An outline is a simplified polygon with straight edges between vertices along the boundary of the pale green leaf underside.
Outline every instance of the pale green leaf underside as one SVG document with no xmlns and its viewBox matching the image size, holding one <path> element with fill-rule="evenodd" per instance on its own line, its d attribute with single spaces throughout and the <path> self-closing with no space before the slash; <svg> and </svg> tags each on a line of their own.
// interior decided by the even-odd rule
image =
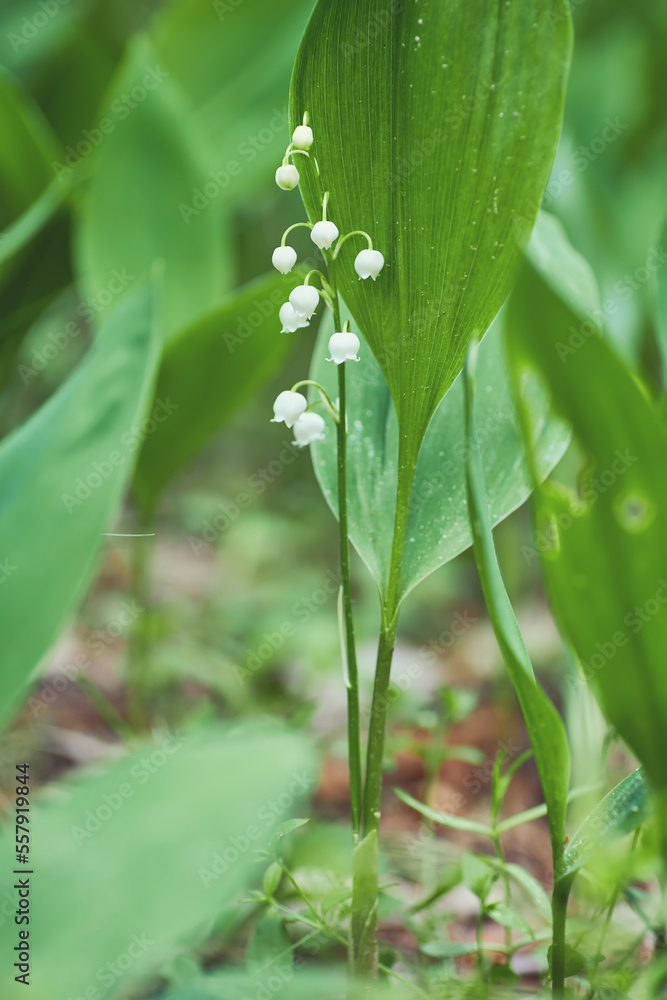
<svg viewBox="0 0 667 1000">
<path fill-rule="evenodd" d="M 330 216 L 342 232 L 366 230 L 387 261 L 378 281 L 359 281 L 353 269 L 354 254 L 366 244 L 358 236 L 341 250 L 337 267 L 339 290 L 381 366 L 395 400 L 408 454 L 415 454 L 433 411 L 459 372 L 470 338 L 483 336 L 509 292 L 519 246 L 529 238 L 546 182 L 559 133 L 570 44 L 570 19 L 563 0 L 416 0 L 391 6 L 384 0 L 323 0 L 316 7 L 297 55 L 290 100 L 292 125 L 309 113 L 315 137 L 311 160 L 297 157 L 302 192 L 310 218 L 320 218 L 322 191 L 330 191 Z"/>
<path fill-rule="evenodd" d="M 396 499 L 398 438 L 396 414 L 387 383 L 369 348 L 363 343 L 358 364 L 347 363 L 348 458 L 350 538 L 382 590 L 386 585 Z M 429 426 L 417 464 L 403 564 L 402 589 L 403 596 L 429 574 L 470 546 L 472 540 L 467 507 L 464 461 L 465 451 L 463 385 L 460 376 L 441 402 Z M 494 525 L 525 501 L 531 490 L 530 477 L 524 463 L 522 442 L 515 416 L 502 345 L 500 318 L 484 339 L 479 349 L 476 412 L 491 518 Z M 325 440 L 312 446 L 313 466 L 330 509 L 337 513 L 335 434 L 330 429 Z M 547 407 L 541 406 L 542 423 L 537 431 L 539 468 L 545 475 L 564 452 L 568 437 L 563 425 L 547 420 Z M 325 362 L 330 324 L 323 323 L 316 346 L 310 375 L 336 395 L 336 375 L 333 364 Z"/>
<path fill-rule="evenodd" d="M 510 601 L 505 589 L 495 549 L 486 491 L 483 464 L 472 401 L 477 394 L 476 381 L 466 368 L 465 398 L 467 450 L 466 475 L 475 558 L 485 599 L 496 638 L 519 701 L 532 746 L 545 800 L 554 864 L 558 864 L 562 852 L 570 772 L 569 749 L 564 725 L 555 707 L 538 683 Z"/>
</svg>

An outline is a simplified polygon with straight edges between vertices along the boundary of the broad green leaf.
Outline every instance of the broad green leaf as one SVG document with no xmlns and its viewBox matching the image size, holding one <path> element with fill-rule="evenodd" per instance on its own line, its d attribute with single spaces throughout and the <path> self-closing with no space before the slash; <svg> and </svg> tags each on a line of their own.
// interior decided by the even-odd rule
<svg viewBox="0 0 667 1000">
<path fill-rule="evenodd" d="M 522 274 L 508 311 L 507 328 L 519 400 L 523 386 L 538 375 L 549 388 L 557 412 L 568 420 L 587 461 L 576 495 L 555 484 L 545 484 L 536 492 L 538 543 L 557 620 L 580 661 L 584 677 L 596 692 L 604 714 L 639 759 L 655 792 L 667 795 L 667 772 L 664 766 L 667 751 L 667 677 L 664 670 L 664 652 L 667 642 L 667 581 L 664 558 L 667 547 L 667 431 L 658 410 L 641 384 L 600 336 L 592 319 L 580 320 L 564 338 L 559 283 L 565 251 L 555 229 L 545 236 L 545 252 L 561 264 L 545 270 L 541 289 Z M 551 302 L 537 336 L 534 323 L 535 308 L 546 299 Z M 530 414 L 523 412 L 527 438 L 531 433 Z"/>
<path fill-rule="evenodd" d="M 0 218 L 0 296 L 0 382 L 4 382 L 11 370 L 11 363 L 22 336 L 52 295 L 70 280 L 68 260 L 67 231 L 59 211 L 69 192 L 69 185 L 60 186 L 54 179 L 52 163 L 58 154 L 58 143 L 40 110 L 12 77 L 0 69 Z"/>
<path fill-rule="evenodd" d="M 448 828 L 465 831 L 488 837 L 493 836 L 490 827 L 485 824 L 460 816 L 449 814 L 433 809 L 425 804 L 420 802 L 407 793 L 396 787 L 395 792 L 398 798 L 413 808 L 423 816 L 435 823 Z"/>
<path fill-rule="evenodd" d="M 161 492 L 178 471 L 196 456 L 204 446 L 237 409 L 250 400 L 253 394 L 275 371 L 294 342 L 291 335 L 279 333 L 278 309 L 286 300 L 295 281 L 275 273 L 249 284 L 183 331 L 168 344 L 164 351 L 155 392 L 158 400 L 171 400 L 176 407 L 145 441 L 139 456 L 135 478 L 134 493 L 141 506 L 148 511 L 154 508 Z"/>
<path fill-rule="evenodd" d="M 0 229 L 4 229 L 20 215 L 38 198 L 53 179 L 51 164 L 57 153 L 58 145 L 41 113 L 12 77 L 0 69 L 0 134 L 2 138 L 0 149 Z"/>
<path fill-rule="evenodd" d="M 381 588 L 386 587 L 397 490 L 398 434 L 396 415 L 385 377 L 363 340 L 359 364 L 346 366 L 348 425 L 348 503 L 351 540 Z M 427 430 L 416 468 L 402 570 L 403 597 L 430 573 L 466 549 L 472 542 L 466 497 L 463 380 L 459 377 L 441 402 Z M 475 407 L 492 521 L 494 525 L 524 502 L 531 490 L 530 475 L 526 467 L 520 430 L 516 419 L 501 337 L 502 314 L 483 340 L 478 351 L 478 390 Z M 535 409 L 541 416 L 536 452 L 541 475 L 545 475 L 562 455 L 569 437 L 566 427 L 549 419 L 545 394 L 543 403 L 536 396 Z M 310 447 L 316 475 L 330 508 L 337 514 L 337 468 L 335 434 Z M 310 377 L 324 385 L 334 397 L 337 393 L 335 365 L 325 362 L 331 325 L 325 322 L 321 327 L 313 357 Z"/>
<path fill-rule="evenodd" d="M 664 266 L 656 271 L 654 291 L 654 319 L 662 368 L 662 387 L 667 390 L 667 270 Z M 663 254 L 667 245 L 667 224 L 662 231 L 661 245 Z"/>
<path fill-rule="evenodd" d="M 561 877 L 566 877 L 576 872 L 588 862 L 601 848 L 604 844 L 627 835 L 633 831 L 648 818 L 650 805 L 649 792 L 643 770 L 639 768 L 630 774 L 611 790 L 595 807 L 579 828 L 570 841 L 564 853 Z"/>
<path fill-rule="evenodd" d="M 98 765 L 92 774 L 61 783 L 56 791 L 32 803 L 35 865 L 31 912 L 31 996 L 36 1000 L 82 996 L 93 986 L 96 1000 L 127 994 L 131 985 L 155 975 L 180 946 L 192 948 L 206 939 L 216 922 L 221 931 L 239 915 L 236 894 L 262 878 L 255 856 L 281 818 L 293 811 L 313 786 L 312 748 L 297 734 L 255 727 L 216 727 L 200 733 L 164 733 L 107 766 Z M 15 827 L 7 822 L 0 840 L 0 852 L 5 873 L 14 869 Z M 0 974 L 2 995 L 9 1000 L 23 996 L 26 987 L 14 981 L 15 970 L 6 962 Z M 0 929 L 1 948 L 10 955 L 18 928 L 8 919 Z M 67 919 L 63 919 L 63 900 L 67 899 Z"/>
<path fill-rule="evenodd" d="M 252 976 L 238 970 L 228 968 L 207 976 L 201 976 L 188 985 L 161 995 L 159 1000 L 267 1000 L 276 995 L 282 1000 L 340 1000 L 344 997 L 357 1000 L 414 1000 L 415 988 L 394 983 L 360 983 L 356 986 L 347 980 L 344 965 L 293 969 L 286 964 L 277 963 Z M 306 943 L 304 950 L 309 951 Z"/>
<path fill-rule="evenodd" d="M 101 118 L 100 108 L 105 92 L 122 57 L 125 44 L 121 26 L 110 23 L 119 6 L 118 0 L 112 5 L 105 1 L 88 4 L 83 0 L 78 13 L 59 40 L 57 46 L 40 60 L 38 73 L 31 72 L 29 76 L 34 93 L 64 147 L 64 156 L 58 158 L 61 164 L 86 163 L 95 147 L 105 138 L 99 127 Z M 68 0 L 68 7 L 76 8 L 78 0 Z M 133 18 L 133 27 L 138 27 L 138 19 Z"/>
<path fill-rule="evenodd" d="M 510 290 L 521 243 L 528 240 L 547 179 L 559 134 L 571 38 L 569 13 L 563 0 L 532 0 L 500 4 L 492 0 L 431 0 L 387 6 L 386 0 L 320 0 L 310 21 L 297 56 L 289 101 L 292 125 L 308 112 L 315 136 L 310 159 L 296 157 L 304 200 L 311 220 L 321 218 L 322 192 L 330 192 L 330 215 L 342 233 L 365 229 L 387 262 L 377 281 L 359 281 L 353 267 L 354 256 L 366 243 L 357 236 L 342 249 L 336 265 L 338 288 L 381 366 L 395 401 L 407 464 L 414 459 L 432 414 L 459 372 L 470 339 L 482 337 Z"/>
<path fill-rule="evenodd" d="M 0 363 L 0 383 L 4 383 L 12 374 L 14 357 L 23 337 L 56 295 L 72 282 L 69 254 L 70 222 L 68 207 L 65 203 L 68 190 L 54 182 L 6 231 L 0 245 Z"/>
<path fill-rule="evenodd" d="M 172 73 L 191 103 L 193 121 L 205 143 L 202 153 L 207 169 L 220 179 L 217 200 L 236 207 L 240 198 L 246 198 L 264 180 L 272 179 L 289 139 L 288 114 L 288 92 L 290 76 L 299 41 L 313 5 L 313 0 L 296 0 L 288 5 L 269 0 L 187 0 L 171 0 L 158 14 L 149 34 L 159 59 Z M 293 195 L 294 205 L 298 204 L 298 195 Z"/>
<path fill-rule="evenodd" d="M 503 583 L 495 549 L 485 489 L 485 481 L 473 408 L 474 378 L 467 362 L 465 375 L 466 401 L 467 455 L 466 467 L 469 507 L 473 537 L 473 549 L 483 591 L 495 635 L 516 692 L 531 742 L 546 804 L 552 851 L 555 867 L 562 853 L 570 769 L 569 751 L 565 729 L 559 714 L 536 680 L 527 650 Z"/>
<path fill-rule="evenodd" d="M 24 0 L 3 0 L 0 10 L 0 62 L 17 72 L 35 64 L 40 65 L 56 50 L 60 49 L 64 40 L 68 37 L 74 22 L 80 17 L 82 10 L 86 5 L 86 0 L 70 0 L 67 4 L 58 6 L 56 16 L 35 19 L 35 15 L 45 13 L 42 7 L 31 8 L 28 16 Z M 54 8 L 50 6 L 49 11 L 54 12 Z"/>
<path fill-rule="evenodd" d="M 71 184 L 55 179 L 36 198 L 25 211 L 12 222 L 3 233 L 0 245 L 0 269 L 10 261 L 13 256 L 25 248 L 54 216 L 68 196 L 71 190 Z"/>
<path fill-rule="evenodd" d="M 104 334 L 76 370 L 44 406 L 0 445 L 0 514 L 3 575 L 0 621 L 5 666 L 0 675 L 0 723 L 8 722 L 34 670 L 85 591 L 93 572 L 103 536 L 116 510 L 132 470 L 133 458 L 141 436 L 139 425 L 151 396 L 158 351 L 152 332 L 153 296 L 144 288 L 125 300 L 111 319 Z"/>
<path fill-rule="evenodd" d="M 107 123 L 91 164 L 90 186 L 83 200 L 77 243 L 77 263 L 84 296 L 94 295 L 107 310 L 115 308 L 119 296 L 150 271 L 156 259 L 164 263 L 164 284 L 158 311 L 160 334 L 167 341 L 218 303 L 223 289 L 223 248 L 218 203 L 203 192 L 210 180 L 198 158 L 198 139 L 189 121 L 187 104 L 167 70 L 162 66 L 144 39 L 133 44 L 112 82 L 108 98 L 100 114 L 100 128 Z M 198 188 L 202 193 L 202 210 L 190 209 Z"/>
</svg>

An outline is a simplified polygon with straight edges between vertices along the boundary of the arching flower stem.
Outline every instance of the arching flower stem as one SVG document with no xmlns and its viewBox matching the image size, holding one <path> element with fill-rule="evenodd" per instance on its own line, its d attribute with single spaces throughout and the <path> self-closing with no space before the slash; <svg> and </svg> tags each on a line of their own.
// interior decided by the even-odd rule
<svg viewBox="0 0 667 1000">
<path fill-rule="evenodd" d="M 320 394 L 322 403 L 327 411 L 331 416 L 335 423 L 339 422 L 340 416 L 338 408 L 332 401 L 325 389 L 317 382 L 311 380 L 301 380 L 292 387 L 291 391 L 295 392 L 303 386 L 312 386 L 317 389 Z"/>
<path fill-rule="evenodd" d="M 300 227 L 304 227 L 312 230 L 313 224 L 309 222 L 303 222 L 303 221 L 294 224 L 287 228 L 283 234 L 281 241 L 281 246 L 285 246 L 287 237 L 289 233 L 296 229 Z"/>
<path fill-rule="evenodd" d="M 348 233 L 341 237 L 337 242 L 333 252 L 333 258 L 335 259 L 344 243 L 353 236 L 359 235 L 364 237 L 367 241 L 367 247 L 369 250 L 373 250 L 372 238 L 364 231 L 356 230 Z"/>
</svg>

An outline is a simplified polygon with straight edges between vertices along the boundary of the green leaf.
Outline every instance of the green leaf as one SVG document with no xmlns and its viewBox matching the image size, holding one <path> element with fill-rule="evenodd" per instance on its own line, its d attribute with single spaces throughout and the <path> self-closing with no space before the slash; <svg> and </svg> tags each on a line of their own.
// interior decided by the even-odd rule
<svg viewBox="0 0 667 1000">
<path fill-rule="evenodd" d="M 312 7 L 312 0 L 294 0 L 289 5 L 276 4 L 274 0 L 245 0 L 241 4 L 230 0 L 173 0 L 163 6 L 150 30 L 151 39 L 160 60 L 171 72 L 190 101 L 192 119 L 204 142 L 202 153 L 206 168 L 219 178 L 219 190 L 216 200 L 235 209 L 241 199 L 247 198 L 264 181 L 271 181 L 289 139 L 288 114 L 288 87 L 297 48 Z M 292 200 L 298 204 L 296 193 Z"/>
<path fill-rule="evenodd" d="M 4 267 L 12 257 L 26 247 L 54 216 L 70 193 L 71 185 L 64 181 L 54 180 L 39 195 L 24 212 L 9 225 L 3 234 L 0 244 L 0 268 Z"/>
<path fill-rule="evenodd" d="M 580 661 L 583 674 L 597 695 L 605 716 L 646 768 L 646 776 L 656 792 L 667 796 L 667 676 L 664 669 L 664 651 L 667 645 L 667 580 L 664 557 L 667 546 L 667 432 L 659 411 L 640 382 L 599 335 L 596 324 L 581 308 L 579 321 L 568 329 L 559 291 L 564 283 L 576 281 L 576 260 L 558 228 L 543 233 L 543 256 L 551 262 L 543 268 L 541 282 L 523 272 L 508 310 L 507 328 L 518 401 L 527 382 L 538 377 L 549 387 L 555 409 L 569 421 L 586 460 L 577 495 L 549 482 L 536 491 L 538 544 L 557 621 Z M 528 444 L 532 433 L 532 418 L 522 409 Z M 544 320 L 535 336 L 534 314 L 545 307 Z M 573 696 L 583 679 L 573 679 Z"/>
<path fill-rule="evenodd" d="M 498 828 L 498 818 L 505 797 L 515 773 L 526 761 L 532 757 L 532 750 L 527 750 L 510 761 L 510 762 L 503 774 L 502 770 L 506 755 L 503 750 L 498 753 L 495 760 L 491 778 L 491 801 L 490 805 L 491 821 L 494 828 Z"/>
<path fill-rule="evenodd" d="M 24 72 L 26 68 L 35 64 L 40 68 L 54 51 L 61 48 L 63 39 L 67 37 L 74 23 L 81 15 L 82 8 L 86 7 L 85 0 L 73 0 L 58 9 L 58 16 L 41 19 L 39 29 L 27 15 L 23 0 L 3 0 L 0 10 L 0 62 L 14 70 Z"/>
<path fill-rule="evenodd" d="M 273 896 L 282 881 L 283 873 L 282 865 L 278 862 L 274 861 L 268 867 L 264 875 L 262 883 L 262 889 L 266 896 Z"/>
<path fill-rule="evenodd" d="M 519 984 L 520 976 L 511 969 L 508 964 L 493 963 L 489 971 L 489 978 L 491 983 L 501 985 L 508 987 L 515 987 Z"/>
<path fill-rule="evenodd" d="M 31 805 L 37 867 L 31 902 L 31 996 L 36 1000 L 83 995 L 93 985 L 97 1000 L 130 992 L 130 987 L 156 973 L 179 948 L 205 940 L 215 920 L 220 932 L 238 918 L 236 894 L 260 878 L 255 852 L 265 845 L 275 823 L 295 808 L 312 783 L 312 750 L 302 737 L 275 729 L 254 727 L 216 727 L 200 733 L 168 733 L 111 764 L 97 765 L 94 773 L 60 784 L 56 792 Z M 0 843 L 4 872 L 14 869 L 15 828 L 7 822 Z M 14 982 L 12 964 L 5 964 L 0 981 L 6 1000 L 21 997 L 26 988 Z M 8 955 L 16 942 L 16 925 L 8 919 L 0 930 L 1 947 Z M 69 900 L 67 921 L 63 919 L 62 899 Z"/>
<path fill-rule="evenodd" d="M 295 817 L 287 820 L 282 823 L 275 829 L 272 841 L 273 844 L 277 844 L 281 839 L 310 822 L 308 818 L 299 818 Z"/>
<path fill-rule="evenodd" d="M 7 228 L 0 243 L 0 383 L 5 382 L 15 372 L 14 359 L 22 339 L 54 297 L 72 281 L 69 253 L 70 229 L 68 207 L 65 202 L 69 192 L 66 185 L 59 185 L 57 181 L 52 183 L 24 213 Z"/>
<path fill-rule="evenodd" d="M 415 987 L 403 988 L 397 983 L 349 983 L 343 965 L 295 969 L 278 964 L 252 976 L 231 968 L 225 969 L 209 976 L 201 976 L 188 985 L 162 995 L 159 1000 L 248 1000 L 252 998 L 266 1000 L 275 995 L 285 1000 L 311 1000 L 316 997 L 320 1000 L 341 1000 L 342 996 L 353 1000 L 415 1000 Z"/>
<path fill-rule="evenodd" d="M 576 872 L 587 863 L 589 859 L 597 853 L 604 844 L 627 835 L 633 831 L 648 818 L 650 804 L 649 791 L 643 769 L 639 768 L 624 779 L 609 792 L 595 807 L 571 839 L 564 853 L 563 866 L 560 877 L 565 877 Z"/>
<path fill-rule="evenodd" d="M 38 412 L 0 445 L 0 520 L 3 526 L 3 579 L 0 623 L 6 667 L 0 674 L 0 722 L 6 723 L 17 706 L 32 673 L 89 585 L 103 537 L 124 493 L 139 438 L 137 427 L 149 399 L 157 362 L 157 346 L 152 335 L 153 295 L 145 288 L 126 300 L 112 317 L 103 336 L 71 376 Z"/>
<path fill-rule="evenodd" d="M 278 312 L 293 286 L 293 280 L 276 273 L 252 282 L 180 333 L 165 347 L 155 392 L 157 399 L 170 400 L 176 407 L 170 415 L 144 442 L 138 461 L 133 492 L 141 506 L 149 511 L 155 507 L 161 492 L 174 476 L 189 463 L 236 410 L 249 401 L 261 385 L 274 373 L 294 342 L 291 336 L 279 332 Z"/>
<path fill-rule="evenodd" d="M 420 949 L 422 953 L 435 958 L 450 959 L 475 954 L 480 950 L 476 942 L 470 941 L 435 941 L 424 944 Z M 481 950 L 486 951 L 503 953 L 507 950 L 503 944 L 492 942 L 482 942 Z"/>
<path fill-rule="evenodd" d="M 83 201 L 76 248 L 77 263 L 84 296 L 95 296 L 101 307 L 114 308 L 120 294 L 149 272 L 157 259 L 163 261 L 165 277 L 159 312 L 159 327 L 165 342 L 218 303 L 223 289 L 222 239 L 217 202 L 204 196 L 199 209 L 192 207 L 196 189 L 202 190 L 210 180 L 198 157 L 198 141 L 188 120 L 188 106 L 168 72 L 161 66 L 145 40 L 134 42 L 114 79 L 99 121 L 106 121 L 108 130 L 93 155 L 89 188 Z"/>
<path fill-rule="evenodd" d="M 428 0 L 388 7 L 386 0 L 320 0 L 308 24 L 295 64 L 290 99 L 290 118 L 294 125 L 308 112 L 315 137 L 310 160 L 297 156 L 305 204 L 312 221 L 321 218 L 322 192 L 330 192 L 330 215 L 342 233 L 365 229 L 387 262 L 377 281 L 359 281 L 353 267 L 354 256 L 366 244 L 358 236 L 343 247 L 336 267 L 339 290 L 381 366 L 395 400 L 406 456 L 414 459 L 432 414 L 461 368 L 468 342 L 486 331 L 510 290 L 520 245 L 528 239 L 548 177 L 559 134 L 571 40 L 570 18 L 564 0 L 525 0 L 520 4 L 481 0 Z"/>
<path fill-rule="evenodd" d="M 565 944 L 565 969 L 564 974 L 566 978 L 584 972 L 587 966 L 586 958 L 575 948 L 569 944 Z M 549 974 L 551 978 L 551 967 L 553 947 L 551 945 L 548 949 L 547 954 L 549 965 Z"/>
<path fill-rule="evenodd" d="M 526 936 L 532 937 L 534 932 L 524 917 L 515 910 L 503 903 L 496 903 L 487 909 L 487 913 L 490 918 L 503 926 L 517 931 Z"/>
<path fill-rule="evenodd" d="M 570 770 L 569 750 L 564 725 L 558 713 L 536 680 L 527 650 L 503 583 L 495 549 L 485 489 L 485 480 L 473 407 L 474 383 L 469 361 L 466 370 L 466 420 L 468 448 L 466 465 L 469 507 L 474 542 L 473 549 L 485 599 L 496 638 L 516 692 L 531 742 L 546 804 L 554 864 L 561 858 Z"/>
<path fill-rule="evenodd" d="M 462 879 L 467 888 L 483 902 L 487 897 L 499 875 L 484 857 L 465 851 L 461 857 Z"/>
<path fill-rule="evenodd" d="M 663 265 L 655 271 L 654 304 L 654 318 L 657 336 L 657 340 L 660 353 L 662 369 L 662 382 L 663 388 L 667 389 L 667 278 L 666 269 Z M 664 249 L 667 245 L 667 223 L 662 229 L 660 245 L 664 256 Z"/>
<path fill-rule="evenodd" d="M 397 419 L 386 380 L 363 339 L 359 364 L 347 366 L 348 454 L 348 505 L 351 540 L 381 588 L 386 588 L 397 490 L 398 436 Z M 401 586 L 403 597 L 423 579 L 472 544 L 465 483 L 465 443 L 463 379 L 459 377 L 441 402 L 427 430 L 416 468 L 403 561 Z M 521 435 L 515 412 L 501 338 L 501 324 L 495 324 L 483 340 L 478 351 L 478 381 L 480 388 L 474 403 L 493 525 L 523 503 L 531 491 L 531 480 L 524 458 Z M 566 427 L 547 418 L 546 395 L 543 407 L 537 397 L 535 407 L 542 417 L 537 448 L 539 470 L 545 476 L 562 454 L 569 437 Z M 327 434 L 326 439 L 311 446 L 314 468 L 326 501 L 337 516 L 337 467 L 335 435 Z M 335 398 L 337 390 L 335 366 L 326 363 L 328 338 L 332 331 L 330 322 L 321 324 L 309 376 L 323 385 Z"/>
<path fill-rule="evenodd" d="M 488 837 L 492 836 L 491 828 L 485 824 L 460 816 L 444 813 L 434 809 L 420 802 L 398 787 L 393 790 L 398 798 L 428 819 L 437 824 L 452 829 L 465 831 Z"/>
<path fill-rule="evenodd" d="M 39 110 L 22 90 L 17 82 L 3 70 L 0 70 L 0 133 L 3 139 L 0 151 L 0 229 L 4 229 L 20 215 L 38 198 L 53 179 L 51 164 L 57 153 L 58 144 L 47 123 Z"/>
<path fill-rule="evenodd" d="M 285 927 L 284 917 L 274 910 L 270 910 L 262 915 L 255 928 L 246 948 L 245 959 L 249 973 L 255 971 L 261 972 L 267 965 L 275 968 L 278 962 L 281 968 L 290 968 L 292 964 L 291 939 Z M 267 892 L 265 884 L 262 891 Z"/>
<path fill-rule="evenodd" d="M 58 142 L 39 109 L 11 76 L 0 68 L 0 133 L 3 138 L 0 154 L 0 230 L 4 230 L 0 238 L 0 382 L 4 382 L 11 372 L 14 355 L 25 332 L 52 295 L 63 287 L 70 279 L 68 259 L 68 234 L 58 213 L 69 192 L 69 184 L 60 185 L 54 178 L 52 163 L 58 152 Z"/>
<path fill-rule="evenodd" d="M 507 872 L 510 876 L 524 891 L 544 919 L 550 924 L 552 919 L 550 902 L 545 891 L 539 882 L 525 869 L 519 865 L 512 863 L 506 863 L 504 867 Z"/>
<path fill-rule="evenodd" d="M 546 816 L 547 812 L 546 804 L 543 803 L 539 805 L 508 817 L 497 825 L 497 832 L 502 834 L 519 825 Z M 568 803 L 584 795 L 588 795 L 598 789 L 598 785 L 592 785 L 588 786 L 582 786 L 575 789 L 571 789 L 568 795 Z"/>
</svg>

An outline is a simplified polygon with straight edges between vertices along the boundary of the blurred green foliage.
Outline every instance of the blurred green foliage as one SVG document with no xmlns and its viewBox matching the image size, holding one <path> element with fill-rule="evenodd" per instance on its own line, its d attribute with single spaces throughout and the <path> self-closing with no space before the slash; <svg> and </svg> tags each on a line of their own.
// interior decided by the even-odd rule
<svg viewBox="0 0 667 1000">
<path fill-rule="evenodd" d="M 172 563 L 157 562 L 139 621 L 152 645 L 151 696 L 155 719 L 196 728 L 220 715 L 280 714 L 295 728 L 313 726 L 326 691 L 340 688 L 332 516 L 321 502 L 308 459 L 293 452 L 290 435 L 268 427 L 272 395 L 306 373 L 314 344 L 309 335 L 280 336 L 274 308 L 257 327 L 251 317 L 283 280 L 267 274 L 272 249 L 286 226 L 304 215 L 298 194 L 277 193 L 271 177 L 288 137 L 287 100 L 292 63 L 313 3 L 221 0 L 72 0 L 5 0 L 0 9 L 0 395 L 1 557 L 33 572 L 10 574 L 2 584 L 3 711 L 9 718 L 56 634 L 94 578 L 97 554 L 123 495 L 132 495 L 116 530 L 134 532 L 146 510 Z M 577 320 L 561 319 L 576 346 L 599 329 L 624 360 L 623 397 L 652 395 L 651 421 L 664 412 L 667 143 L 666 87 L 667 13 L 661 0 L 631 6 L 618 0 L 573 1 L 576 39 L 563 133 L 543 206 L 561 220 L 573 246 L 590 262 L 601 300 Z M 42 934 L 64 993 L 84 988 L 111 946 L 97 930 L 112 914 L 120 955 L 130 915 L 159 916 L 161 938 L 183 952 L 144 968 L 173 997 L 232 996 L 249 988 L 245 972 L 201 978 L 202 941 L 220 948 L 222 897 L 199 910 L 183 850 L 211 851 L 278 786 L 285 769 L 315 755 L 292 735 L 275 737 L 264 730 L 242 746 L 199 735 L 195 754 L 157 776 L 147 799 L 130 802 L 93 842 L 85 868 L 72 850 L 70 827 L 132 765 L 132 756 L 80 779 L 42 806 L 49 880 L 41 896 L 42 921 L 58 928 L 63 897 L 77 885 L 77 927 L 91 945 L 85 969 L 72 954 L 79 942 Z M 478 622 L 482 598 L 467 553 L 420 584 L 420 602 L 407 601 L 402 633 L 417 659 L 430 642 L 448 654 L 451 616 L 470 608 Z M 105 565 L 76 622 L 91 664 L 93 640 L 114 653 L 114 670 L 139 628 L 102 640 L 132 592 L 132 539 L 107 539 Z M 98 460 L 171 394 L 180 411 L 132 444 L 141 445 L 136 475 L 130 457 L 74 520 L 56 505 L 72 467 Z M 512 598 L 534 609 L 540 596 L 540 541 L 524 509 L 496 529 L 495 542 Z M 71 722 L 61 704 L 80 706 L 69 687 L 54 709 L 42 697 L 49 680 L 5 741 L 7 760 L 29 746 L 40 779 L 52 778 L 60 765 L 43 738 L 49 723 Z M 157 260 L 163 271 L 157 326 L 167 346 L 160 364 L 131 321 Z M 593 430 L 625 428 L 630 409 L 611 413 L 593 400 L 610 392 L 601 360 L 585 370 L 579 391 Z M 434 703 L 429 689 L 396 689 L 395 718 L 416 729 Z M 439 997 L 481 989 L 474 977 L 464 985 L 449 957 L 423 974 Z M 374 587 L 358 565 L 355 574 L 359 633 L 372 636 L 377 615 Z M 429 915 L 413 927 L 425 954 L 445 954 L 446 918 Z M 566 656 L 546 649 L 538 661 L 556 701 L 570 669 Z M 338 842 L 323 835 L 309 855 L 345 879 Z M 556 471 L 559 480 L 576 490 L 582 457 L 576 442 Z M 321 738 L 333 755 L 342 755 L 335 701 L 326 700 L 332 722 Z M 576 768 L 586 736 L 570 715 L 568 734 Z M 507 680 L 493 674 L 482 693 L 509 702 Z M 611 558 L 598 574 L 603 582 L 618 574 L 618 547 L 599 545 Z M 584 762 L 587 778 L 613 777 L 602 757 Z M 95 872 L 103 875 L 96 899 L 105 912 L 87 919 Z M 649 842 L 635 871 L 651 876 L 656 862 Z M 607 639 L 589 618 L 581 649 Z M 159 908 L 169 885 L 189 909 Z M 238 884 L 259 885 L 262 872 L 249 864 Z M 637 550 L 624 535 L 624 580 Z M 597 940 L 588 931 L 585 950 L 595 970 Z M 629 899 L 639 920 L 646 902 L 637 892 Z M 577 616 L 581 603 L 575 591 L 567 596 Z M 313 248 L 296 234 L 300 257 Z M 631 705 L 620 690 L 619 719 Z M 233 929 L 244 938 L 246 910 Z M 225 333 L 242 341 L 225 351 Z M 89 728 L 110 736 L 98 717 Z M 307 981 L 305 995 L 327 991 Z M 659 642 L 650 669 L 661 669 Z"/>
</svg>

